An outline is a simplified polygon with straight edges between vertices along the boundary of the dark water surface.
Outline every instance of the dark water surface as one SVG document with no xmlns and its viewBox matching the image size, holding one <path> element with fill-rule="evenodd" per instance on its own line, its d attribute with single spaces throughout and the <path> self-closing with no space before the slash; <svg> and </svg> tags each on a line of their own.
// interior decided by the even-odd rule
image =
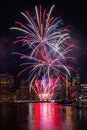
<svg viewBox="0 0 87 130">
<path fill-rule="evenodd" d="M 10 104 L 0 104 L 0 130 L 87 130 L 87 110 L 83 110 L 69 106 L 62 106 L 55 103 L 18 103 L 16 104 L 14 103 Z"/>
</svg>

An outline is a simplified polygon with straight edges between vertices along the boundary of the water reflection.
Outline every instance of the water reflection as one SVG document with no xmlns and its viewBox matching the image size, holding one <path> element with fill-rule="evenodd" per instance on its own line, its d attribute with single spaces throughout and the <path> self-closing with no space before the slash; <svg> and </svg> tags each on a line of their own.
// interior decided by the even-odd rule
<svg viewBox="0 0 87 130">
<path fill-rule="evenodd" d="M 16 109 L 15 104 L 7 105 L 9 104 L 0 104 L 0 130 L 17 130 L 12 126 L 16 126 Z"/>
<path fill-rule="evenodd" d="M 58 111 L 59 111 L 59 107 L 55 104 L 46 103 L 42 103 L 38 104 L 37 103 L 33 105 L 33 112 L 32 114 L 33 118 L 32 116 L 33 121 L 31 127 L 31 129 L 35 130 L 33 129 L 40 130 L 52 130 L 50 129 L 54 130 L 59 129 L 57 128 L 61 126 L 61 120 L 60 115 Z"/>
<path fill-rule="evenodd" d="M 87 130 L 87 110 L 83 110 L 71 107 L 72 106 L 62 106 L 55 103 L 20 103 L 14 104 L 14 103 L 12 104 L 0 104 L 0 130 L 83 130 Z"/>
</svg>

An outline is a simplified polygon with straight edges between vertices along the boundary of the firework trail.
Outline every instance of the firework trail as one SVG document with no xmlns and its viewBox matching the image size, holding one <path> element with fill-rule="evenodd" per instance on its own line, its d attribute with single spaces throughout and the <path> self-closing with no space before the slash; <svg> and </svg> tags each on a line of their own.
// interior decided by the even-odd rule
<svg viewBox="0 0 87 130">
<path fill-rule="evenodd" d="M 11 27 L 11 29 L 17 30 L 21 32 L 22 34 L 21 36 L 17 37 L 17 40 L 13 42 L 13 44 L 22 43 L 22 46 L 28 46 L 30 50 L 31 48 L 31 53 L 28 55 L 22 54 L 18 52 L 13 53 L 16 54 L 20 56 L 20 59 L 26 59 L 27 62 L 22 63 L 20 66 L 26 67 L 20 71 L 18 75 L 18 77 L 22 75 L 24 72 L 28 71 L 29 73 L 28 81 L 29 79 L 30 81 L 31 79 L 30 86 L 34 91 L 39 98 L 40 99 L 46 99 L 51 98 L 54 92 L 54 89 L 56 85 L 59 80 L 60 75 L 66 76 L 65 75 L 67 72 L 70 77 L 70 72 L 72 71 L 76 72 L 76 71 L 73 67 L 68 64 L 69 61 L 72 62 L 76 60 L 77 59 L 73 57 L 71 53 L 73 49 L 74 45 L 75 44 L 70 43 L 70 33 L 69 35 L 70 30 L 66 28 L 61 27 L 62 20 L 58 17 L 59 18 L 54 18 L 51 14 L 54 7 L 54 4 L 51 8 L 48 14 L 46 9 L 43 10 L 41 4 L 38 10 L 37 5 L 35 8 L 36 17 L 32 17 L 28 11 L 22 12 L 21 13 L 24 17 L 26 21 L 26 24 L 21 22 L 14 22 L 16 23 L 16 27 Z M 50 83 L 52 82 L 52 76 L 54 80 L 54 78 L 56 78 L 54 84 Z M 40 82 L 40 86 L 39 83 L 36 81 L 39 81 L 39 76 L 41 80 Z M 48 97 L 46 96 L 47 94 L 48 96 Z M 44 81 L 43 79 L 44 76 Z M 42 94 L 43 92 L 43 96 Z"/>
</svg>

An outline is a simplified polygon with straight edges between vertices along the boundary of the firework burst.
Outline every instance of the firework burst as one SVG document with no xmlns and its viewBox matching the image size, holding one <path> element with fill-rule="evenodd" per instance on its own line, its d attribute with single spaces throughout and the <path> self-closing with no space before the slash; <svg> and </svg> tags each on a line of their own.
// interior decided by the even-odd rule
<svg viewBox="0 0 87 130">
<path fill-rule="evenodd" d="M 18 76 L 21 76 L 24 72 L 29 71 L 29 75 L 28 80 L 31 80 L 30 85 L 30 86 L 34 91 L 39 98 L 40 99 L 44 100 L 45 99 L 51 99 L 54 93 L 54 89 L 59 80 L 60 75 L 66 76 L 65 75 L 67 72 L 70 77 L 70 72 L 72 71 L 76 72 L 76 71 L 73 67 L 66 63 L 73 61 L 72 62 L 76 60 L 71 54 L 72 51 L 74 46 L 75 45 L 70 42 L 70 33 L 69 35 L 70 30 L 66 28 L 61 27 L 62 20 L 58 17 L 59 18 L 54 18 L 51 14 L 54 7 L 54 5 L 53 5 L 50 10 L 48 14 L 47 13 L 46 9 L 42 10 L 42 6 L 39 7 L 39 10 L 36 6 L 35 9 L 36 16 L 32 17 L 28 11 L 22 12 L 21 13 L 24 17 L 26 21 L 26 24 L 25 24 L 21 22 L 14 22 L 16 23 L 16 27 L 12 27 L 10 28 L 22 32 L 22 35 L 18 37 L 17 36 L 17 40 L 13 42 L 13 44 L 22 43 L 22 46 L 26 46 L 27 45 L 30 50 L 31 48 L 31 53 L 28 55 L 23 54 L 15 52 L 14 54 L 18 54 L 20 57 L 20 59 L 26 59 L 26 62 L 21 64 L 20 66 L 26 67 L 24 69 L 19 72 Z M 52 85 L 52 81 L 55 77 L 55 83 L 53 84 Z M 44 76 L 44 80 L 43 78 Z"/>
</svg>

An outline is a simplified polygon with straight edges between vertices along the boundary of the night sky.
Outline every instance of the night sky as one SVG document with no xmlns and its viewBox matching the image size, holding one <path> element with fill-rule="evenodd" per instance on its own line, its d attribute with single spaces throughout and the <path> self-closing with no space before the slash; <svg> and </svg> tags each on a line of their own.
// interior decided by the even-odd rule
<svg viewBox="0 0 87 130">
<path fill-rule="evenodd" d="M 61 16 L 64 22 L 64 25 L 68 25 L 71 29 L 72 30 L 72 34 L 73 40 L 74 40 L 77 47 L 76 49 L 77 53 L 76 55 L 79 63 L 80 72 L 81 76 L 81 82 L 83 82 L 87 83 L 87 5 L 86 3 L 82 1 L 83 2 L 78 1 L 76 4 L 76 1 L 72 0 L 68 1 L 66 0 L 62 1 L 56 0 L 0 0 L 0 35 L 1 39 L 0 44 L 0 73 L 3 73 L 8 72 L 16 76 L 17 73 L 19 69 L 17 66 L 19 64 L 14 56 L 10 55 L 13 50 L 15 50 L 11 43 L 13 43 L 12 42 L 14 35 L 14 34 L 9 28 L 13 26 L 15 21 L 18 20 L 20 20 L 21 17 L 20 12 L 23 11 L 28 10 L 33 14 L 35 10 L 34 11 L 34 6 L 42 4 L 43 8 L 45 8 L 45 7 L 49 10 L 52 5 L 55 4 L 55 8 L 53 12 L 53 14 L 56 18 L 56 16 Z M 8 39 L 7 40 L 7 41 L 4 41 L 4 38 Z M 8 40 L 10 42 L 7 42 Z"/>
</svg>

